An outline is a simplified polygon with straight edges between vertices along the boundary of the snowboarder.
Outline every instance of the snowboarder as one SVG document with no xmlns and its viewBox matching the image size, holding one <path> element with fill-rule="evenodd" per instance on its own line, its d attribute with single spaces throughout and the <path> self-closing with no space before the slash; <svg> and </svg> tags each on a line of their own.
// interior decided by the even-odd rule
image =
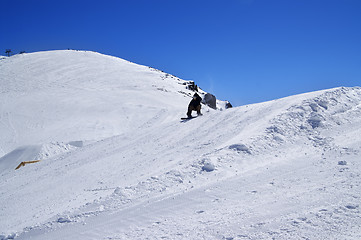
<svg viewBox="0 0 361 240">
<path fill-rule="evenodd" d="M 201 104 L 200 104 L 202 100 L 202 98 L 196 93 L 195 93 L 192 100 L 191 101 L 188 106 L 188 110 L 187 114 L 188 118 L 192 118 L 192 111 L 197 111 L 198 116 L 201 115 L 202 115 L 201 112 Z"/>
</svg>

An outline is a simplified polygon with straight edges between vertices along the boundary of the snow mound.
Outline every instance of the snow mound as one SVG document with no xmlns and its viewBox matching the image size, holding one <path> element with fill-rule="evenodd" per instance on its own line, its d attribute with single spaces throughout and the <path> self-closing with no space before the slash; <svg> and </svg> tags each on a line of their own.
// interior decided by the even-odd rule
<svg viewBox="0 0 361 240">
<path fill-rule="evenodd" d="M 35 145 L 33 146 L 23 146 L 16 149 L 11 152 L 0 158 L 0 173 L 2 173 L 5 171 L 15 170 L 16 167 L 22 162 L 36 160 L 41 148 L 41 146 L 37 146 Z"/>
<path fill-rule="evenodd" d="M 0 173 L 12 171 L 19 166 L 19 164 L 23 162 L 38 161 L 43 161 L 58 155 L 63 154 L 70 151 L 73 151 L 78 148 L 83 146 L 83 141 L 74 141 L 69 143 L 51 143 L 40 145 L 34 145 L 24 146 L 17 148 L 4 156 L 0 158 Z"/>
<path fill-rule="evenodd" d="M 229 149 L 233 149 L 239 152 L 245 152 L 250 154 L 250 150 L 249 149 L 246 145 L 242 144 L 233 144 L 229 146 Z"/>
<path fill-rule="evenodd" d="M 314 144 L 326 146 L 329 142 L 330 139 L 322 135 L 329 129 L 331 129 L 355 120 L 361 115 L 361 109 L 360 105 L 361 101 L 361 88 L 357 87 L 353 88 L 345 88 L 343 87 L 325 91 L 315 97 L 303 100 L 300 104 L 293 105 L 270 121 L 272 125 L 266 129 L 267 133 L 273 138 L 288 139 L 289 142 L 297 138 L 304 137 L 314 142 Z"/>
<path fill-rule="evenodd" d="M 297 142 L 302 142 L 325 149 L 334 148 L 336 143 L 333 136 L 329 136 L 328 131 L 342 127 L 342 125 L 352 122 L 358 122 L 361 115 L 361 87 L 347 88 L 339 88 L 321 91 L 277 100 L 263 104 L 266 109 L 269 103 L 283 107 L 278 110 L 263 116 L 267 121 L 263 124 L 264 128 L 258 130 L 258 135 L 254 135 L 245 141 L 245 137 L 241 135 L 234 138 L 233 143 L 229 145 L 229 149 L 237 150 L 239 152 L 249 152 L 251 148 L 253 154 L 255 154 L 270 150 L 276 147 L 293 144 Z M 244 143 L 239 144 L 240 140 L 237 139 L 242 139 Z M 261 121 L 257 120 L 254 124 Z"/>
</svg>

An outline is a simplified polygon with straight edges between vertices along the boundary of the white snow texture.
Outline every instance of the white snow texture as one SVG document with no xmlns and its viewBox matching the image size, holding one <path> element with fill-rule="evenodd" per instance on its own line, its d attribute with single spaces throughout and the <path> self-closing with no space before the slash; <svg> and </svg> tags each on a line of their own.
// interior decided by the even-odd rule
<svg viewBox="0 0 361 240">
<path fill-rule="evenodd" d="M 308 93 L 262 103 L 243 106 L 225 110 L 225 102 L 217 101 L 217 111 L 202 104 L 203 116 L 184 122 L 179 119 L 185 117 L 188 104 L 194 92 L 187 88 L 187 81 L 155 69 L 97 53 L 82 51 L 50 51 L 17 55 L 0 60 L 0 239 L 229 239 L 361 239 L 361 130 L 361 88 L 338 88 Z M 41 161 L 23 166 L 15 170 L 20 163 L 35 160 Z M 200 96 L 206 93 L 199 89 Z"/>
</svg>

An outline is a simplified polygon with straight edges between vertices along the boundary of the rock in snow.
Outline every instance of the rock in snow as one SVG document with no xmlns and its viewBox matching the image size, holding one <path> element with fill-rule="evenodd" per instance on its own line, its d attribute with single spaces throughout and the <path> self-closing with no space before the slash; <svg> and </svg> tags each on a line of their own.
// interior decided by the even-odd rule
<svg viewBox="0 0 361 240">
<path fill-rule="evenodd" d="M 203 102 L 210 107 L 214 109 L 218 108 L 217 107 L 216 102 L 216 97 L 212 94 L 208 93 L 204 95 Z"/>
<path fill-rule="evenodd" d="M 18 55 L 2 59 L 0 63 L 0 233 L 0 239 L 244 239 L 343 239 L 361 239 L 360 208 L 361 136 L 361 89 L 343 87 L 298 95 L 267 102 L 217 111 L 205 105 L 202 117 L 185 123 L 180 122 L 196 89 L 203 98 L 207 93 L 198 88 L 192 90 L 186 87 L 188 82 L 158 70 L 94 52 L 74 51 L 51 51 Z M 14 170 L 19 161 L 39 159 L 43 160 Z M 225 109 L 226 103 L 216 100 L 217 109 Z"/>
</svg>

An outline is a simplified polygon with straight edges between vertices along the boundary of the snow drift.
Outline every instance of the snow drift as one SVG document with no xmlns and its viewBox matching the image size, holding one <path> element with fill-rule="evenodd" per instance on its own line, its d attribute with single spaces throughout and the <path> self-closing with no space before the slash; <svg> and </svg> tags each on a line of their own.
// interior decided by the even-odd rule
<svg viewBox="0 0 361 240">
<path fill-rule="evenodd" d="M 293 96 L 268 102 L 219 111 L 203 106 L 204 116 L 185 122 L 178 121 L 185 113 L 192 91 L 186 88 L 187 82 L 152 68 L 136 65 L 120 59 L 89 52 L 57 51 L 20 55 L 0 61 L 1 105 L 1 148 L 4 155 L 0 160 L 0 202 L 1 210 L 0 231 L 2 238 L 35 239 L 236 239 L 331 239 L 359 239 L 361 230 L 360 217 L 360 162 L 361 88 L 338 88 Z M 1 163 L 9 163 L 11 159 L 23 159 L 32 159 L 41 157 L 45 160 L 14 171 Z M 224 108 L 224 103 L 218 102 L 218 109 Z"/>
</svg>

